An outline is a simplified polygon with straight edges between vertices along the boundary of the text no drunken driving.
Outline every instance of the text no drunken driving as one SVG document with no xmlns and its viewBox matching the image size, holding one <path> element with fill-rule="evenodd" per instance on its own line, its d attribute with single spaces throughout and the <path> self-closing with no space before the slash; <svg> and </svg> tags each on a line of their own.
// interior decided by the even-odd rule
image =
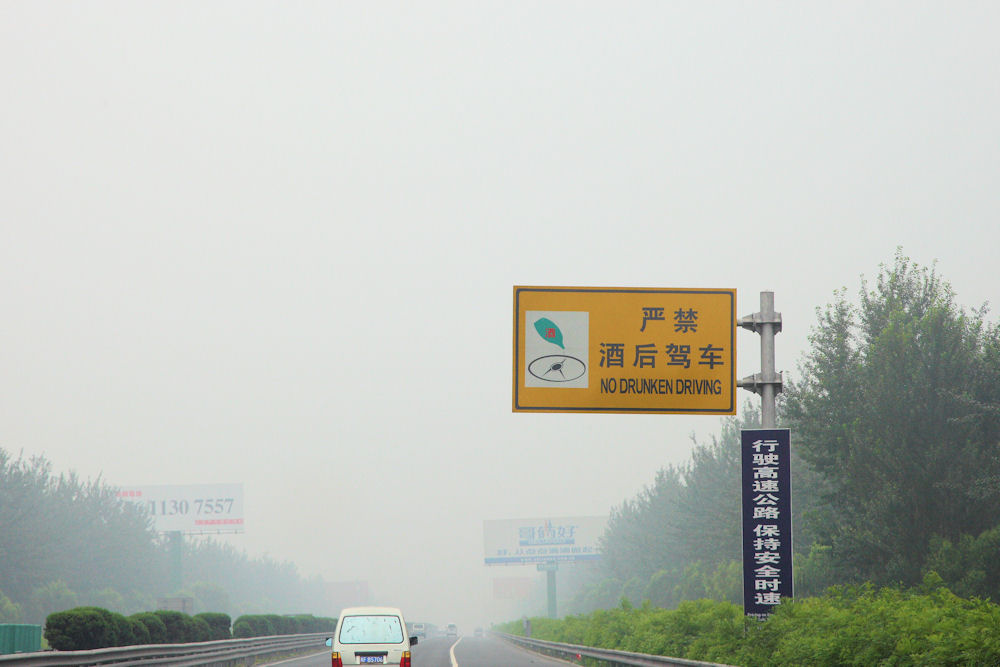
<svg viewBox="0 0 1000 667">
<path fill-rule="evenodd" d="M 629 378 L 601 378 L 601 394 L 633 394 L 637 395 L 648 394 L 673 395 L 721 395 L 723 391 L 722 380 L 715 379 Z"/>
</svg>

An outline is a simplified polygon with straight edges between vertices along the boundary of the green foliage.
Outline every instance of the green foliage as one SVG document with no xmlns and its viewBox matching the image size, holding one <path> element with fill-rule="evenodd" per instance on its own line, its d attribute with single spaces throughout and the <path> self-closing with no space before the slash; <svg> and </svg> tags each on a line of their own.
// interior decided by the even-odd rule
<svg viewBox="0 0 1000 667">
<path fill-rule="evenodd" d="M 955 541 L 937 536 L 932 538 L 924 570 L 937 572 L 951 589 L 959 596 L 966 597 L 1000 598 L 1000 559 L 996 558 L 1000 550 L 1000 526 L 985 531 L 978 536 L 962 535 Z"/>
<path fill-rule="evenodd" d="M 323 617 L 317 617 L 310 614 L 299 614 L 293 616 L 296 622 L 296 632 L 302 634 L 309 633 L 332 632 L 336 628 L 337 618 Z"/>
<path fill-rule="evenodd" d="M 878 583 L 918 583 L 935 537 L 955 543 L 964 535 L 979 535 L 994 526 L 994 509 L 1000 499 L 1000 461 L 996 448 L 1000 435 L 1000 331 L 985 322 L 983 309 L 968 314 L 956 304 L 952 289 L 930 269 L 922 268 L 898 252 L 892 265 L 883 267 L 873 286 L 863 283 L 858 306 L 850 304 L 842 291 L 819 315 L 819 322 L 811 337 L 812 349 L 801 368 L 802 381 L 789 387 L 785 413 L 802 455 L 824 481 L 823 507 L 810 515 L 810 524 L 822 543 L 831 545 L 833 558 L 849 581 L 869 578 Z M 976 590 L 977 584 L 970 580 L 966 587 Z"/>
<path fill-rule="evenodd" d="M 0 606 L 0 614 L 16 615 L 22 622 L 41 623 L 49 614 L 86 604 L 121 612 L 136 612 L 150 608 L 168 589 L 169 558 L 167 544 L 152 531 L 149 518 L 139 505 L 119 499 L 116 489 L 99 481 L 83 481 L 73 473 L 53 475 L 51 464 L 42 457 L 23 458 L 0 449 L 0 580 L 10 605 Z M 292 563 L 256 558 L 209 539 L 185 540 L 183 558 L 188 582 L 184 585 L 195 599 L 195 610 L 232 613 L 253 608 L 276 612 L 326 609 L 328 604 L 320 577 L 303 578 Z"/>
<path fill-rule="evenodd" d="M 615 579 L 605 579 L 585 589 L 573 602 L 571 606 L 592 611 L 612 606 L 616 600 L 625 600 L 634 605 L 649 603 L 656 607 L 675 608 L 681 601 L 707 598 L 721 601 L 725 600 L 738 604 L 742 604 L 742 567 L 740 561 L 729 561 L 714 563 L 695 561 L 688 564 L 682 569 L 658 570 L 647 581 L 634 577 L 624 584 Z"/>
<path fill-rule="evenodd" d="M 131 636 L 131 640 L 128 645 L 147 645 L 152 644 L 151 635 L 150 631 L 146 624 L 131 615 L 130 617 L 124 617 L 130 628 L 129 632 Z"/>
<path fill-rule="evenodd" d="M 654 607 L 669 608 L 675 607 L 678 601 L 676 594 L 681 575 L 675 570 L 660 570 L 652 575 L 646 588 L 645 594 L 643 599 L 650 602 Z"/>
<path fill-rule="evenodd" d="M 674 598 L 678 600 L 695 600 L 702 599 L 725 600 L 738 604 L 742 603 L 742 563 L 736 560 L 712 565 L 699 561 L 692 562 L 685 568 L 682 576 L 675 587 Z"/>
<path fill-rule="evenodd" d="M 166 629 L 166 643 L 172 644 L 181 643 L 189 643 L 207 641 L 211 635 L 211 630 L 209 626 L 203 619 L 195 618 L 181 612 L 165 610 L 157 610 L 154 614 L 160 618 Z"/>
<path fill-rule="evenodd" d="M 46 621 L 45 636 L 51 647 L 57 650 L 80 650 L 120 646 L 171 643 L 190 643 L 229 638 L 229 617 L 224 614 L 205 614 L 194 617 L 175 611 L 142 612 L 129 617 L 98 607 L 79 607 L 50 614 Z"/>
<path fill-rule="evenodd" d="M 22 615 L 22 610 L 20 605 L 12 601 L 8 598 L 0 590 L 0 623 L 21 623 Z"/>
<path fill-rule="evenodd" d="M 827 589 L 844 580 L 842 575 L 838 568 L 830 546 L 813 543 L 808 554 L 802 555 L 796 554 L 794 560 L 794 589 L 796 596 L 800 598 L 820 595 Z"/>
<path fill-rule="evenodd" d="M 129 617 L 133 620 L 142 624 L 146 629 L 145 636 L 148 638 L 146 643 L 153 644 L 162 644 L 167 643 L 167 630 L 166 625 L 162 619 L 154 612 L 139 612 Z"/>
<path fill-rule="evenodd" d="M 729 602 L 702 600 L 681 602 L 676 610 L 659 609 L 647 604 L 637 609 L 626 603 L 615 608 L 561 619 L 531 618 L 533 638 L 686 659 L 751 667 L 869 665 L 1000 665 L 1000 606 L 978 599 L 966 600 L 953 595 L 936 575 L 930 574 L 913 590 L 890 587 L 877 590 L 873 585 L 833 587 L 821 597 L 785 601 L 766 622 L 745 619 L 741 607 Z M 502 632 L 523 635 L 521 620 L 499 626 Z"/>
<path fill-rule="evenodd" d="M 233 636 L 241 638 L 248 637 L 273 636 L 279 634 L 278 627 L 279 622 L 276 615 L 253 614 L 240 616 L 234 623 Z"/>
<path fill-rule="evenodd" d="M 58 650 L 83 650 L 119 646 L 119 634 L 120 624 L 113 613 L 105 609 L 94 607 L 78 607 L 73 609 L 53 613 L 49 615 L 45 622 L 44 637 L 52 648 Z"/>
<path fill-rule="evenodd" d="M 198 581 L 186 588 L 190 597 L 194 598 L 194 610 L 201 612 L 216 612 L 220 613 L 227 612 L 230 607 L 230 597 L 224 587 L 216 583 L 211 583 L 203 581 Z"/>
<path fill-rule="evenodd" d="M 648 598 L 659 606 L 672 607 L 682 600 L 706 597 L 741 602 L 742 580 L 737 564 L 741 560 L 740 433 L 742 429 L 759 427 L 759 413 L 747 402 L 741 416 L 725 421 L 721 437 L 706 445 L 695 443 L 690 463 L 659 470 L 653 484 L 634 498 L 613 509 L 601 543 L 604 580 L 577 597 L 570 606 L 585 611 L 608 607 L 622 595 L 637 603 Z M 796 454 L 793 447 L 793 474 L 796 480 L 795 525 L 802 525 L 802 513 L 815 510 L 815 475 Z M 624 588 L 613 582 L 626 581 Z"/>
<path fill-rule="evenodd" d="M 66 582 L 60 580 L 48 582 L 34 589 L 28 599 L 29 618 L 33 620 L 46 617 L 51 612 L 68 610 L 79 606 L 77 593 L 69 588 Z"/>
<path fill-rule="evenodd" d="M 125 603 L 124 596 L 119 592 L 112 588 L 105 588 L 100 590 L 91 592 L 83 597 L 83 601 L 86 605 L 104 608 L 113 611 L 122 612 L 125 608 Z"/>
<path fill-rule="evenodd" d="M 203 620 L 209 628 L 209 640 L 224 640 L 232 638 L 231 631 L 231 617 L 227 614 L 216 612 L 204 612 L 194 616 L 197 619 Z"/>
<path fill-rule="evenodd" d="M 233 637 L 242 638 L 279 635 L 284 634 L 297 634 L 333 631 L 336 625 L 337 618 L 317 617 L 310 615 L 249 614 L 238 617 L 233 625 Z"/>
<path fill-rule="evenodd" d="M 232 634 L 234 638 L 250 638 L 256 636 L 254 625 L 244 617 L 240 617 L 234 622 L 233 627 Z"/>
<path fill-rule="evenodd" d="M 932 576 L 924 585 L 908 591 L 893 587 L 876 590 L 871 586 L 834 588 L 826 596 L 783 604 L 767 622 L 752 627 L 741 664 L 770 665 L 804 664 L 825 665 L 920 665 L 997 664 L 1000 659 L 1000 638 L 996 631 L 1000 624 L 1000 607 L 981 600 L 959 598 L 943 587 L 935 586 Z"/>
</svg>

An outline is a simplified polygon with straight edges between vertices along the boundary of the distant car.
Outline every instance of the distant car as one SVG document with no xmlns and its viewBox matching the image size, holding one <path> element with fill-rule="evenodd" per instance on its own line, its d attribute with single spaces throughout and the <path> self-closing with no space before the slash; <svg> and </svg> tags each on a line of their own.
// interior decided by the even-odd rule
<svg viewBox="0 0 1000 667">
<path fill-rule="evenodd" d="M 483 637 L 484 635 L 484 631 L 482 627 L 476 627 L 474 631 L 474 636 L 477 637 Z"/>
<path fill-rule="evenodd" d="M 419 638 L 426 638 L 427 634 L 427 628 L 425 623 L 419 623 L 419 622 L 411 624 L 410 634 Z"/>
<path fill-rule="evenodd" d="M 398 667 L 412 667 L 411 646 L 417 644 L 417 636 L 407 637 L 407 627 L 401 609 L 390 607 L 355 607 L 343 609 L 338 620 L 334 636 L 327 642 L 332 648 L 332 667 L 345 667 L 351 665 L 390 665 Z"/>
<path fill-rule="evenodd" d="M 451 637 L 457 637 L 458 635 L 457 625 L 453 623 L 447 625 L 446 632 L 446 636 Z"/>
</svg>

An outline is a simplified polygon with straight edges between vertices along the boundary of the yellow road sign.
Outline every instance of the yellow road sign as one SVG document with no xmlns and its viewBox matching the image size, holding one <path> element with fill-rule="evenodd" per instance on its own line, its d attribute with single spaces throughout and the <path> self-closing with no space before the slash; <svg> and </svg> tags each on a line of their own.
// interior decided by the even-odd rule
<svg viewBox="0 0 1000 667">
<path fill-rule="evenodd" d="M 731 415 L 736 413 L 736 289 L 683 289 L 514 286 L 513 412 L 588 412 L 700 414 Z"/>
</svg>

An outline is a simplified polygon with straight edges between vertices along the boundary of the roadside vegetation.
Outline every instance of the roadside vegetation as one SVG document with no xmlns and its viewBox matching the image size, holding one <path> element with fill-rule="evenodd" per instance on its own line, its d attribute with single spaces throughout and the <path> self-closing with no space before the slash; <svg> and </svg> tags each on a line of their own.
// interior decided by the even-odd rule
<svg viewBox="0 0 1000 667">
<path fill-rule="evenodd" d="M 250 557 L 232 547 L 210 539 L 186 540 L 183 545 L 184 580 L 180 589 L 171 588 L 169 545 L 151 529 L 150 520 L 133 504 L 117 498 L 117 490 L 100 480 L 84 481 L 72 473 L 56 475 L 46 458 L 15 456 L 0 448 L 0 623 L 42 623 L 50 613 L 83 606 L 100 608 L 121 614 L 132 614 L 156 608 L 158 597 L 191 597 L 196 611 L 241 614 L 326 610 L 321 579 L 301 577 L 293 563 Z"/>
<path fill-rule="evenodd" d="M 268 614 L 240 616 L 233 624 L 228 614 L 212 612 L 201 613 L 193 616 L 175 611 L 143 612 L 127 616 L 98 607 L 79 607 L 50 614 L 45 623 L 44 637 L 54 650 L 69 651 L 140 645 L 192 643 L 240 638 L 313 633 L 333 631 L 338 619 L 299 615 Z"/>
<path fill-rule="evenodd" d="M 983 664 L 999 664 L 992 637 L 1000 636 L 996 600 L 1000 600 L 1000 518 L 995 511 L 1000 504 L 1000 328 L 988 319 L 986 305 L 970 310 L 960 306 L 950 285 L 931 268 L 917 265 L 899 251 L 871 282 L 863 279 L 855 300 L 843 289 L 818 310 L 807 353 L 779 396 L 778 426 L 791 428 L 795 587 L 795 603 L 780 606 L 769 622 L 751 624 L 743 642 L 740 502 L 740 429 L 759 428 L 759 413 L 750 403 L 709 442 L 695 442 L 690 462 L 660 469 L 651 485 L 613 509 L 602 542 L 603 559 L 560 607 L 572 614 L 553 631 L 585 644 L 600 640 L 600 630 L 579 631 L 587 624 L 609 628 L 608 646 L 641 645 L 653 640 L 619 637 L 614 626 L 698 628 L 685 643 L 682 632 L 667 652 L 675 656 L 749 664 Z M 714 649 L 706 652 L 696 638 L 708 636 Z M 763 653 L 786 656 L 768 663 Z M 549 621 L 539 618 L 535 628 L 549 628 Z M 900 659 L 898 655 L 923 656 L 923 660 Z M 993 657 L 982 660 L 978 648 Z"/>
<path fill-rule="evenodd" d="M 929 572 L 921 586 L 908 589 L 893 586 L 876 589 L 873 585 L 833 587 L 823 595 L 782 603 L 767 621 L 744 619 L 742 607 L 727 601 L 708 600 L 684 601 L 670 611 L 647 603 L 635 608 L 626 599 L 616 608 L 558 619 L 531 618 L 531 637 L 565 643 L 748 667 L 879 665 L 913 666 L 934 665 L 1000 665 L 1000 606 L 985 600 L 960 598 L 948 590 L 937 575 Z M 522 620 L 498 626 L 499 631 L 524 636 Z"/>
</svg>

